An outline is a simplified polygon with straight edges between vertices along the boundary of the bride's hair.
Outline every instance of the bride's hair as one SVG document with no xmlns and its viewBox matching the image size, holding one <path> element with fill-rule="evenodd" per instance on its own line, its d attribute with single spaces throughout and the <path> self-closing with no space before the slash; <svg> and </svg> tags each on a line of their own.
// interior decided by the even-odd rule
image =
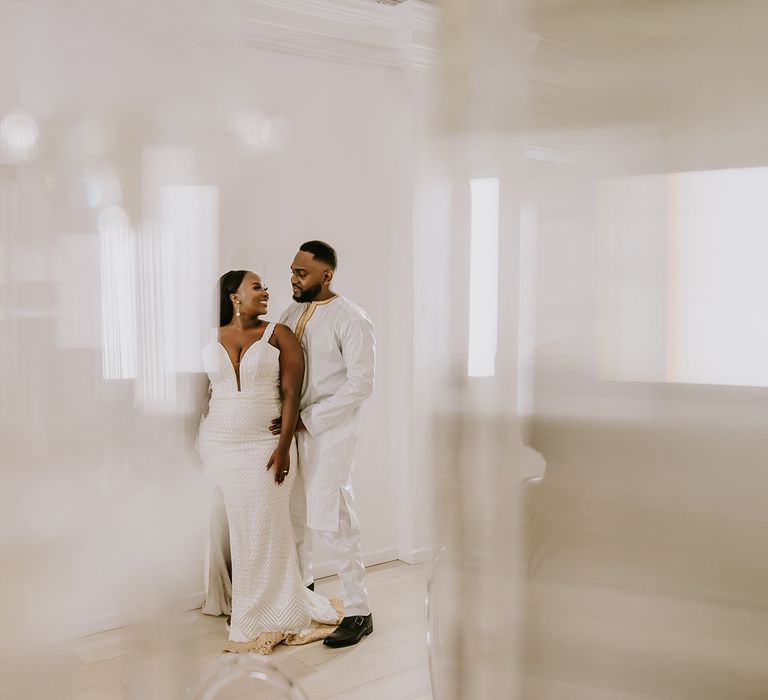
<svg viewBox="0 0 768 700">
<path fill-rule="evenodd" d="M 248 270 L 237 270 L 230 271 L 221 276 L 218 283 L 219 297 L 219 327 L 227 325 L 232 321 L 233 315 L 233 306 L 230 295 L 236 292 L 239 288 L 245 275 L 247 274 Z"/>
</svg>

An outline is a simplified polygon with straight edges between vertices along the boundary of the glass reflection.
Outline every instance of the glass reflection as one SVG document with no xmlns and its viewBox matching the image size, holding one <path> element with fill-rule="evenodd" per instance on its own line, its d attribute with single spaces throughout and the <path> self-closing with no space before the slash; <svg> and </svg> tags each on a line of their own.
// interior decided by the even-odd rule
<svg viewBox="0 0 768 700">
<path fill-rule="evenodd" d="M 29 114 L 20 111 L 8 113 L 0 119 L 0 141 L 12 158 L 22 161 L 31 157 L 38 143 L 40 131 L 37 121 Z"/>
</svg>

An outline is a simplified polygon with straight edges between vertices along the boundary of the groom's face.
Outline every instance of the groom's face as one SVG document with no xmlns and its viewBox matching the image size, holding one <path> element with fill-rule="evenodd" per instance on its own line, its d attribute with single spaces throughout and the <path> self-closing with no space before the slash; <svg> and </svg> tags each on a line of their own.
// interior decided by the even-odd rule
<svg viewBox="0 0 768 700">
<path fill-rule="evenodd" d="M 294 302 L 312 302 L 320 293 L 324 285 L 331 284 L 332 272 L 327 265 L 315 259 L 312 253 L 300 250 L 295 257 L 291 266 L 291 280 Z"/>
</svg>

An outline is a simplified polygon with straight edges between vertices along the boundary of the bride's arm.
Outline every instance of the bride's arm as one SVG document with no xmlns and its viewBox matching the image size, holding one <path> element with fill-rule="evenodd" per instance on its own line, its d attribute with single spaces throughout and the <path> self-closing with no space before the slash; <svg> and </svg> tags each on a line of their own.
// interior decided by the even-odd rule
<svg viewBox="0 0 768 700">
<path fill-rule="evenodd" d="M 299 403 L 304 375 L 304 356 L 299 342 L 293 333 L 288 327 L 281 324 L 277 324 L 272 336 L 280 353 L 280 384 L 282 399 L 282 407 L 280 431 L 280 439 L 276 452 L 280 452 L 283 456 L 287 456 L 291 446 L 299 416 Z M 282 465 L 278 464 L 276 478 L 280 483 L 284 477 L 280 478 Z M 288 469 L 287 461 L 283 469 Z"/>
</svg>

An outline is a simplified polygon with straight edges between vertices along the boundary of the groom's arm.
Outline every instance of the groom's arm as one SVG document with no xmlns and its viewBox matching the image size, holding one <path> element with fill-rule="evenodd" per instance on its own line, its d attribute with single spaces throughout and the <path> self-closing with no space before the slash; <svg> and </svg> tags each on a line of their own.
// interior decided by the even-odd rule
<svg viewBox="0 0 768 700">
<path fill-rule="evenodd" d="M 333 395 L 306 407 L 301 411 L 300 419 L 308 433 L 313 436 L 337 425 L 349 418 L 357 407 L 372 394 L 375 372 L 375 347 L 374 328 L 372 322 L 364 316 L 350 321 L 343 334 L 341 351 L 346 368 L 346 380 Z"/>
</svg>

